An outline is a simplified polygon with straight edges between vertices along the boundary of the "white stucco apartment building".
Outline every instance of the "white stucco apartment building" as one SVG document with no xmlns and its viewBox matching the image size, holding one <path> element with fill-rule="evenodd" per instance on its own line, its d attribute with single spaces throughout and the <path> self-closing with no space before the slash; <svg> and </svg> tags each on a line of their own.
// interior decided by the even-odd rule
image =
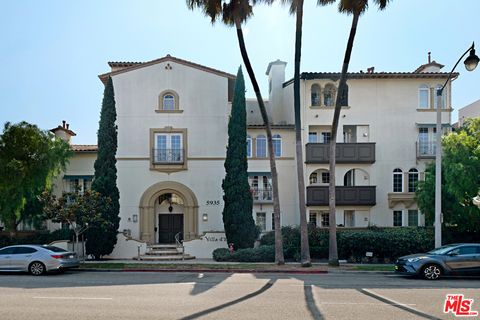
<svg viewBox="0 0 480 320">
<path fill-rule="evenodd" d="M 117 112 L 118 136 L 117 165 L 120 196 L 120 231 L 132 238 L 150 245 L 175 243 L 175 235 L 183 238 L 187 253 L 198 256 L 210 256 L 212 248 L 225 245 L 222 217 L 223 201 L 222 183 L 227 141 L 227 128 L 235 79 L 234 75 L 167 55 L 162 58 L 144 63 L 110 62 L 111 71 L 99 76 L 104 84 L 110 75 L 113 80 Z M 426 163 L 434 158 L 435 90 L 449 75 L 440 71 L 441 65 L 432 61 L 411 72 L 374 72 L 371 67 L 368 72 L 349 73 L 348 94 L 344 96 L 337 140 L 337 225 L 348 227 L 424 225 L 424 219 L 414 200 L 415 183 L 423 177 Z M 339 73 L 301 73 L 301 108 L 305 179 L 309 222 L 321 227 L 328 227 L 328 144 Z M 299 225 L 297 186 L 296 182 L 293 102 L 293 81 L 285 78 L 285 62 L 277 60 L 269 64 L 266 74 L 269 84 L 267 108 L 271 118 L 278 172 L 282 225 Z M 267 157 L 265 133 L 255 100 L 247 100 L 248 139 L 247 144 L 249 178 L 254 198 L 253 218 L 264 231 L 272 230 L 272 201 L 270 168 Z M 88 189 L 92 175 L 95 146 L 73 146 L 76 151 L 59 189 L 66 190 L 77 183 Z M 446 130 L 450 129 L 451 88 L 448 84 L 442 105 L 442 122 Z M 111 256 L 125 258 L 135 256 L 136 246 L 121 240 Z M 72 132 L 63 125 L 54 130 L 58 133 Z M 121 246 L 130 246 L 129 250 L 122 250 Z"/>
</svg>

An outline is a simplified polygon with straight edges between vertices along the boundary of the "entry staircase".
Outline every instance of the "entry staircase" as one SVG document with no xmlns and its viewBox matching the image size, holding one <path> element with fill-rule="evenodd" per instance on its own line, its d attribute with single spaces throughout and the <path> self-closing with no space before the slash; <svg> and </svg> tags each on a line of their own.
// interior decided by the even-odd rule
<svg viewBox="0 0 480 320">
<path fill-rule="evenodd" d="M 161 244 L 147 245 L 147 249 L 145 255 L 141 255 L 135 259 L 137 260 L 148 261 L 173 261 L 190 260 L 195 259 L 195 257 L 184 253 L 184 249 L 183 242 L 180 238 L 180 233 L 175 236 L 176 244 Z"/>
</svg>

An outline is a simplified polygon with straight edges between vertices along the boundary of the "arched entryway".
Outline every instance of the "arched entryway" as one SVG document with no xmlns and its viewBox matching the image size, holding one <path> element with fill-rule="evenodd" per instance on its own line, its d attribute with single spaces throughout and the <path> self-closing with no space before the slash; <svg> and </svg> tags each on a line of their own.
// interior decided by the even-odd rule
<svg viewBox="0 0 480 320">
<path fill-rule="evenodd" d="M 168 228 L 174 231 L 180 222 L 183 224 L 183 236 L 184 240 L 190 240 L 195 238 L 198 233 L 198 203 L 196 198 L 191 189 L 181 183 L 169 181 L 163 181 L 155 184 L 149 187 L 143 194 L 140 200 L 139 208 L 140 214 L 140 239 L 146 241 L 151 244 L 165 242 L 169 242 L 169 236 L 160 234 L 167 224 L 172 224 Z"/>
</svg>

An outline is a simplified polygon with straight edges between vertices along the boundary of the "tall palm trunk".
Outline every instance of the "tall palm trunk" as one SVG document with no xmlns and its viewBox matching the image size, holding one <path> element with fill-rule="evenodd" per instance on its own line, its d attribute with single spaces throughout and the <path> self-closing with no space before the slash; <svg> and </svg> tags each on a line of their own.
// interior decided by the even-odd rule
<svg viewBox="0 0 480 320">
<path fill-rule="evenodd" d="M 307 267 L 311 266 L 308 236 L 308 228 L 306 218 L 305 189 L 303 163 L 303 151 L 301 127 L 300 104 L 300 72 L 301 50 L 303 15 L 303 0 L 298 0 L 296 8 L 296 25 L 295 48 L 294 75 L 294 102 L 295 124 L 296 152 L 297 180 L 299 202 L 300 224 L 301 246 L 301 262 L 302 266 Z"/>
<path fill-rule="evenodd" d="M 275 262 L 280 265 L 284 264 L 283 245 L 281 230 L 280 215 L 279 193 L 278 190 L 278 176 L 276 167 L 271 128 L 263 99 L 252 67 L 248 55 L 246 48 L 240 21 L 236 18 L 235 23 L 237 31 L 237 36 L 242 57 L 254 90 L 265 127 L 267 136 L 267 142 L 272 178 L 273 200 L 275 234 Z"/>
<path fill-rule="evenodd" d="M 346 84 L 348 68 L 349 64 L 355 36 L 360 13 L 354 12 L 350 33 L 346 49 L 336 100 L 331 132 L 331 139 L 329 149 L 329 156 L 330 160 L 329 165 L 330 178 L 329 185 L 329 265 L 334 266 L 339 266 L 338 257 L 337 241 L 336 232 L 336 209 L 335 184 L 336 148 L 336 142 L 339 118 L 341 109 L 342 95 L 346 93 Z"/>
</svg>

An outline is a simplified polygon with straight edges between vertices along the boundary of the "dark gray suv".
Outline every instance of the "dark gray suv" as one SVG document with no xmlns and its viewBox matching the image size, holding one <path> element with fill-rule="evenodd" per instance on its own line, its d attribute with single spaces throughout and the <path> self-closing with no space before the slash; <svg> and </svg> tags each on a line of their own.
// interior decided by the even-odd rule
<svg viewBox="0 0 480 320">
<path fill-rule="evenodd" d="M 428 280 L 435 280 L 439 278 L 443 275 L 480 275 L 480 244 L 467 243 L 461 244 L 451 244 L 440 247 L 426 253 L 414 254 L 401 257 L 395 262 L 395 272 L 408 275 L 419 275 Z"/>
</svg>

